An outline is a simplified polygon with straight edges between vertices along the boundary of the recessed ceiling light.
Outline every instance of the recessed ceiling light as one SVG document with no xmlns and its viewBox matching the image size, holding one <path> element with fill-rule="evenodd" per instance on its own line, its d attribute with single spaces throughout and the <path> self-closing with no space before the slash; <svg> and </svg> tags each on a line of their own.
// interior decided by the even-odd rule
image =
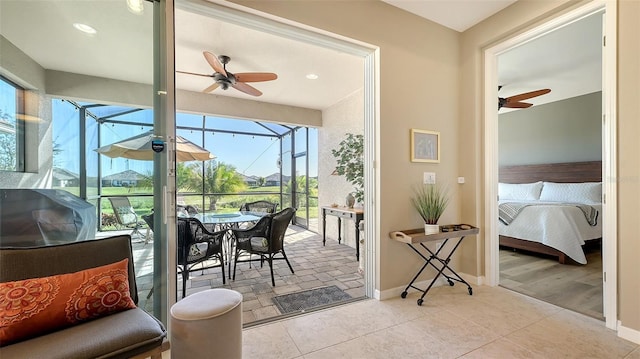
<svg viewBox="0 0 640 359">
<path fill-rule="evenodd" d="M 318 79 L 320 77 L 316 74 L 310 73 L 311 74 L 307 74 L 306 77 L 307 79 L 314 80 Z"/>
<path fill-rule="evenodd" d="M 97 33 L 97 31 L 92 27 L 88 25 L 80 23 L 74 23 L 73 26 L 78 30 L 87 34 L 88 34 L 92 35 Z"/>
<path fill-rule="evenodd" d="M 144 10 L 143 1 L 144 0 L 126 0 L 127 6 L 130 12 L 134 13 L 134 14 L 138 15 L 142 14 Z"/>
</svg>

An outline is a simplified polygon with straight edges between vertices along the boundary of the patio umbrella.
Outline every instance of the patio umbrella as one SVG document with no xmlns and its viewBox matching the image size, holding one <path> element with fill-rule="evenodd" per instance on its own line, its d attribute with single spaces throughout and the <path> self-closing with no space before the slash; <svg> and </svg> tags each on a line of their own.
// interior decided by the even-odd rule
<svg viewBox="0 0 640 359">
<path fill-rule="evenodd" d="M 138 160 L 153 160 L 152 140 L 154 136 L 152 131 L 151 131 L 108 145 L 102 146 L 94 151 L 112 158 L 120 157 Z M 176 136 L 176 159 L 178 162 L 195 161 L 205 161 L 216 158 L 209 151 L 191 142 L 180 136 Z"/>
</svg>

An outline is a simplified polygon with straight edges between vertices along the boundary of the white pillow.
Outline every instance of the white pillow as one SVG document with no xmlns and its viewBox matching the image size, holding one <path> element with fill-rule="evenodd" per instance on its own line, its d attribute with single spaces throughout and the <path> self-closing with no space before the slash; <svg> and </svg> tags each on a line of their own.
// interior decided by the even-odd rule
<svg viewBox="0 0 640 359">
<path fill-rule="evenodd" d="M 540 200 L 545 201 L 552 201 L 574 203 L 601 203 L 602 193 L 602 182 L 562 183 L 544 182 L 543 188 L 540 196 Z"/>
<path fill-rule="evenodd" d="M 538 200 L 540 196 L 541 190 L 543 186 L 543 181 L 537 181 L 539 182 L 531 183 L 516 184 L 506 183 L 499 183 L 498 194 L 500 200 L 522 200 L 527 201 L 534 200 Z"/>
</svg>

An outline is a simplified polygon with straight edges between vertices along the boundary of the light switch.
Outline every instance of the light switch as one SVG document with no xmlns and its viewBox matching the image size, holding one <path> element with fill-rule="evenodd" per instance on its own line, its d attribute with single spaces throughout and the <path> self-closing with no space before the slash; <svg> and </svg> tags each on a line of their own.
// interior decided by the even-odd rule
<svg viewBox="0 0 640 359">
<path fill-rule="evenodd" d="M 465 178 L 463 177 L 458 177 L 457 179 L 457 183 L 460 184 L 464 184 L 465 182 Z"/>
<path fill-rule="evenodd" d="M 433 172 L 424 172 L 423 177 L 423 183 L 426 184 L 435 184 L 436 182 L 436 174 Z"/>
</svg>

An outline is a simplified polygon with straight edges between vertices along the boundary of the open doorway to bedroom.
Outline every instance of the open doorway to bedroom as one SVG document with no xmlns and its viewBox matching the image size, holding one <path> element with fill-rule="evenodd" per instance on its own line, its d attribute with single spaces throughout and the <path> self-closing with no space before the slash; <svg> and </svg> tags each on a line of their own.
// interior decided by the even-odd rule
<svg viewBox="0 0 640 359">
<path fill-rule="evenodd" d="M 605 3 L 594 2 L 542 25 L 535 29 L 488 50 L 485 54 L 487 79 L 486 96 L 487 140 L 487 182 L 496 186 L 487 188 L 488 198 L 500 198 L 496 202 L 487 204 L 487 227 L 493 225 L 488 234 L 491 243 L 487 250 L 489 281 L 550 303 L 606 321 L 608 327 L 613 328 L 615 324 L 615 283 L 603 281 L 615 277 L 615 234 L 611 235 L 611 226 L 615 227 L 615 211 L 610 203 L 602 203 L 603 193 L 609 198 L 615 197 L 608 182 L 612 178 L 612 161 L 615 157 L 615 138 L 612 133 L 613 124 L 602 121 L 603 115 L 611 115 L 611 100 L 615 95 L 611 80 L 616 68 L 607 67 L 615 58 L 603 44 L 603 30 L 609 37 L 611 28 L 605 25 L 605 10 L 613 14 Z M 496 115 L 489 108 L 492 94 L 505 98 L 542 89 L 552 89 L 549 93 L 521 97 L 515 101 L 531 103 L 532 107 L 519 106 L 515 109 L 501 108 Z M 566 236 L 574 243 L 562 243 Z M 515 233 L 519 226 L 524 233 Z M 531 77 L 524 76 L 537 69 Z M 565 89 L 562 82 L 571 84 Z M 554 202 L 539 206 L 540 202 Z"/>
<path fill-rule="evenodd" d="M 525 97 L 542 93 L 520 94 L 549 89 L 548 93 L 520 101 L 534 105 L 527 108 L 503 106 L 498 113 L 498 127 L 499 265 L 499 282 L 501 286 L 598 319 L 603 320 L 602 217 L 601 191 L 602 173 L 602 25 L 603 21 L 602 12 L 596 12 L 498 56 L 498 82 L 502 87 L 498 93 L 501 98 Z"/>
</svg>

